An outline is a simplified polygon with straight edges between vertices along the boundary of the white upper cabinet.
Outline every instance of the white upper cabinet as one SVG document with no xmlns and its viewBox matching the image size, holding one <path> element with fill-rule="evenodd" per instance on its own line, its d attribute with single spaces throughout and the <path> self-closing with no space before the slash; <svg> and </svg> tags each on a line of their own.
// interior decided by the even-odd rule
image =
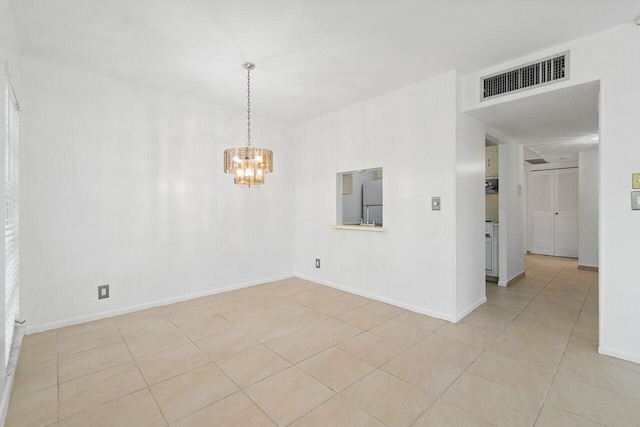
<svg viewBox="0 0 640 427">
<path fill-rule="evenodd" d="M 498 177 L 499 169 L 498 170 L 499 159 L 498 150 L 498 146 L 485 147 L 485 177 Z"/>
</svg>

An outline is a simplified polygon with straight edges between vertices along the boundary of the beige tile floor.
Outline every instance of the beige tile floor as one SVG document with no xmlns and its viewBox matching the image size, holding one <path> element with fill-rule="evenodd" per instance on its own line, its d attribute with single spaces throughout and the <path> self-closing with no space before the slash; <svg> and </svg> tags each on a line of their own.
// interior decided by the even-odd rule
<svg viewBox="0 0 640 427">
<path fill-rule="evenodd" d="M 284 425 L 307 426 L 503 426 L 640 425 L 640 366 L 598 354 L 598 274 L 577 269 L 576 260 L 538 256 L 526 256 L 526 277 L 506 289 L 487 283 L 487 302 L 456 325 L 298 279 L 291 279 L 27 336 L 24 341 L 6 424 L 10 426 L 84 426 L 107 425 L 130 426 L 255 426 Z"/>
</svg>

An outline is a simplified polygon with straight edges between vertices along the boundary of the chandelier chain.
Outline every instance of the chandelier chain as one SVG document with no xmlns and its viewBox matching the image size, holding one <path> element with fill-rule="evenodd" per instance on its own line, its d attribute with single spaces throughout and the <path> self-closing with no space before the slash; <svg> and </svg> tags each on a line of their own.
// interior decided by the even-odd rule
<svg viewBox="0 0 640 427">
<path fill-rule="evenodd" d="M 251 123 L 251 119 L 250 108 L 251 104 L 250 99 L 250 69 L 247 69 L 247 146 L 250 147 L 251 145 L 251 131 L 250 127 Z"/>
</svg>

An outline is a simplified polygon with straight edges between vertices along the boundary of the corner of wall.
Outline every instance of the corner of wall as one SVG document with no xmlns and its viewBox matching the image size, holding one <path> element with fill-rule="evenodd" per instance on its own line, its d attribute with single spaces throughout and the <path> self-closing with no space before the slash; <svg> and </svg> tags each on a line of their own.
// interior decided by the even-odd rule
<svg viewBox="0 0 640 427">
<path fill-rule="evenodd" d="M 605 346 L 599 345 L 598 349 L 598 353 L 608 356 L 628 361 L 635 363 L 640 364 L 640 354 L 634 354 L 622 351 Z"/>
<path fill-rule="evenodd" d="M 486 301 L 485 294 L 485 272 L 484 268 L 485 248 L 484 240 L 485 202 L 484 178 L 485 174 L 485 144 L 486 126 L 470 115 L 462 111 L 463 89 L 463 78 L 456 71 L 456 128 L 455 141 L 456 153 L 455 176 L 455 196 L 456 200 L 455 211 L 455 254 L 454 265 L 455 289 L 453 290 L 455 302 L 456 322 Z"/>
</svg>

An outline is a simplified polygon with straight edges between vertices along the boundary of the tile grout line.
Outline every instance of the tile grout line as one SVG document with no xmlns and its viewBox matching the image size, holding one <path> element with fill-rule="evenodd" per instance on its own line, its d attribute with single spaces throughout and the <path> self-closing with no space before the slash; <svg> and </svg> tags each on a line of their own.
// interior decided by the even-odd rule
<svg viewBox="0 0 640 427">
<path fill-rule="evenodd" d="M 259 344 L 264 346 L 268 349 L 276 354 L 284 360 L 291 364 L 291 365 L 284 369 L 276 372 L 268 376 L 248 385 L 247 387 L 243 388 L 236 384 L 242 393 L 258 407 L 275 425 L 279 424 L 268 415 L 260 405 L 249 396 L 245 391 L 245 389 L 266 380 L 271 377 L 293 367 L 295 367 L 305 374 L 317 381 L 332 392 L 333 395 L 286 425 L 290 425 L 296 422 L 338 395 L 339 394 L 326 385 L 298 366 L 298 364 L 325 351 L 338 345 L 337 344 L 324 350 L 322 350 L 296 363 L 289 360 L 267 345 L 268 342 L 293 334 L 311 326 L 319 324 L 330 319 L 334 319 L 334 316 L 329 316 L 329 318 L 290 332 L 281 336 L 273 338 L 274 339 L 264 342 L 258 340 Z M 300 308 L 306 308 L 326 315 L 326 313 L 322 313 L 307 306 L 304 305 Z M 301 309 L 299 308 L 288 311 L 288 312 L 296 310 Z M 285 297 L 285 299 L 291 301 L 291 300 Z M 287 313 L 287 312 L 282 312 L 281 314 Z"/>
<path fill-rule="evenodd" d="M 548 280 L 546 284 L 530 301 L 525 307 L 521 309 L 519 313 L 515 316 L 509 324 L 509 325 L 515 321 L 526 309 L 533 302 L 537 296 L 541 294 L 548 286 L 552 284 L 553 280 L 554 280 L 559 276 L 561 272 L 565 270 L 569 264 L 569 262 L 565 263 L 561 270 L 558 271 L 553 277 Z M 562 354 L 562 355 L 554 371 L 554 375 L 549 383 L 549 385 L 545 394 L 542 400 L 534 421 L 534 423 L 536 422 L 539 416 L 542 407 L 546 401 L 547 396 L 552 384 L 563 357 L 567 347 L 568 343 L 568 340 L 566 345 L 565 343 L 565 345 Z M 570 340 L 576 325 L 577 325 L 581 312 L 582 314 L 582 309 L 579 310 L 575 310 L 579 312 L 578 313 L 573 323 L 574 323 L 573 327 L 570 333 L 569 334 L 569 340 Z M 466 373 L 467 371 L 478 358 L 488 350 L 488 347 L 483 350 L 483 352 L 471 363 L 465 370 Z M 581 307 L 584 307 L 585 302 L 586 304 L 586 299 L 593 285 L 595 278 L 591 280 L 590 289 L 589 291 L 588 291 Z M 498 336 L 503 335 L 504 331 L 509 327 L 507 326 L 500 332 Z M 470 413 L 462 408 L 459 408 L 457 405 L 453 404 L 455 407 L 468 413 Z M 526 269 L 524 270 L 527 270 L 539 263 L 541 261 L 538 261 L 533 265 Z M 568 307 L 559 306 L 554 305 L 552 306 L 563 308 L 567 308 L 568 310 Z M 575 414 L 586 419 L 588 419 L 588 418 L 581 416 L 583 415 Z M 489 379 L 487 379 L 488 381 L 493 382 L 496 384 L 498 384 Z M 477 415 L 472 413 L 472 415 L 476 416 L 477 418 Z M 572 413 L 574 413 L 570 411 L 566 412 Z M 554 316 L 549 316 L 552 317 L 556 317 Z M 453 385 L 453 383 L 449 386 Z"/>
<path fill-rule="evenodd" d="M 145 383 L 147 387 L 146 388 L 153 399 L 156 406 L 160 412 L 165 421 L 165 425 L 169 425 L 167 418 L 159 404 L 148 383 L 139 366 L 137 361 L 132 354 L 126 341 L 122 335 L 120 328 L 116 326 L 130 355 L 140 375 Z M 169 319 L 172 324 L 174 322 Z"/>
<path fill-rule="evenodd" d="M 598 274 L 596 274 L 590 283 L 586 298 L 582 305 L 572 331 L 570 335 L 570 339 L 574 336 L 573 333 L 580 319 L 581 314 L 583 313 L 583 309 L 589 294 L 595 282 L 598 278 Z M 573 381 L 593 387 L 618 395 L 626 397 L 631 397 L 624 394 L 619 393 L 615 391 L 604 388 L 598 385 L 589 383 L 575 378 L 569 378 Z M 579 414 L 570 409 L 563 407 L 558 408 L 562 410 L 582 418 L 586 419 L 595 423 L 595 424 L 602 425 L 599 421 L 594 420 L 582 414 Z M 557 368 L 549 387 L 549 391 L 557 375 Z M 558 366 L 559 367 L 566 354 L 566 347 L 562 355 L 561 360 Z M 575 335 L 577 338 L 583 338 L 579 336 Z M 575 356 L 582 358 L 579 354 Z M 545 395 L 545 404 L 547 395 Z M 556 406 L 550 403 L 549 403 L 551 406 Z M 626 368 L 619 367 L 618 368 L 624 369 Z M 595 362 L 599 363 L 597 360 Z"/>
<path fill-rule="evenodd" d="M 564 357 L 568 343 L 571 338 L 573 332 L 578 321 L 580 314 L 580 310 L 574 322 L 570 333 L 569 334 L 569 339 L 562 350 L 562 354 L 559 360 L 557 365 L 554 370 L 553 375 L 546 389 L 541 402 L 539 406 L 534 420 L 533 425 L 537 422 L 540 415 L 543 407 L 547 402 L 547 398 L 552 387 L 558 371 Z M 543 290 L 547 288 L 548 284 Z M 564 270 L 565 267 L 560 271 Z M 555 279 L 558 275 L 553 278 Z M 548 282 L 551 283 L 552 281 Z"/>
<path fill-rule="evenodd" d="M 482 350 L 471 362 L 453 382 L 442 392 L 440 396 L 444 395 L 465 373 L 472 375 L 476 375 L 468 371 L 470 367 L 479 359 L 498 338 L 520 315 L 529 305 L 533 299 L 507 324 L 503 330 L 499 332 L 490 344 L 484 348 Z M 452 405 L 457 408 L 478 418 L 491 424 L 495 424 L 481 416 L 477 414 L 470 412 L 465 409 L 460 407 L 454 403 L 445 400 L 445 402 Z M 479 377 L 502 387 L 509 388 L 490 379 L 481 376 Z M 543 290 L 540 290 L 537 295 Z M 470 345 L 466 343 L 462 344 Z"/>
<path fill-rule="evenodd" d="M 375 369 L 346 387 L 341 392 L 337 392 L 337 394 L 346 399 L 351 403 L 358 407 L 366 413 L 384 424 L 386 424 L 370 413 L 364 408 L 351 401 L 342 395 L 343 392 L 354 385 L 360 382 L 377 371 L 380 371 L 397 379 L 425 393 L 432 394 L 415 385 L 410 383 L 404 379 L 382 369 L 386 365 L 396 358 L 414 348 L 417 344 L 425 339 L 450 322 L 444 320 L 444 323 L 431 331 L 424 337 L 416 342 L 408 346 L 399 353 L 395 355 L 389 360 L 378 366 L 373 365 L 367 361 L 348 351 L 338 348 L 338 350 L 344 351 L 362 361 L 375 367 Z M 444 392 L 439 394 L 435 393 L 436 398 L 422 411 L 418 415 L 415 419 L 411 421 L 409 425 L 413 425 L 440 397 Z M 367 332 L 387 341 L 394 342 L 369 331 L 377 326 L 375 326 L 353 337 L 354 338 Z M 465 371 L 464 369 L 447 388 L 457 380 Z M 408 326 L 427 331 L 427 330 L 401 322 L 402 323 Z M 394 319 L 404 313 L 400 313 L 393 318 L 386 321 Z M 330 348 L 338 347 L 340 343 Z M 450 366 L 452 366 L 443 361 L 439 361 Z"/>
<path fill-rule="evenodd" d="M 460 374 L 441 392 L 438 394 L 436 394 L 436 398 L 409 424 L 412 426 L 439 400 L 441 400 L 442 396 L 452 385 L 458 381 L 458 380 L 467 370 L 473 363 L 473 361 L 463 370 L 461 370 Z M 464 409 L 460 408 L 456 405 L 452 405 L 461 410 L 477 418 L 482 419 L 476 415 L 469 412 Z M 434 333 L 439 329 L 446 325 L 445 323 L 433 331 L 428 335 L 428 336 Z M 453 367 L 442 360 L 441 362 Z M 411 347 L 415 347 L 416 343 Z M 444 401 L 447 403 L 451 404 L 451 403 Z M 425 339 L 418 341 L 420 342 Z M 478 359 L 476 358 L 474 361 Z"/>
<path fill-rule="evenodd" d="M 125 340 L 118 326 L 114 323 L 122 339 L 122 340 L 85 350 L 65 356 L 63 358 L 80 354 L 97 349 L 122 342 L 125 346 L 131 358 L 131 360 L 103 369 L 66 381 L 65 383 L 80 379 L 87 376 L 106 371 L 106 370 L 132 362 L 134 363 L 138 372 L 145 383 L 146 387 L 125 394 L 104 402 L 98 405 L 88 408 L 86 408 L 77 413 L 71 415 L 63 419 L 58 418 L 58 422 L 81 414 L 86 411 L 98 408 L 114 401 L 141 391 L 147 389 L 154 399 L 155 399 L 146 380 L 142 374 L 137 364 L 136 360 L 131 353 Z M 161 414 L 165 417 L 156 401 L 156 404 Z"/>
<path fill-rule="evenodd" d="M 325 349 L 319 351 L 295 363 L 292 362 L 281 355 L 266 345 L 269 341 L 260 344 L 264 345 L 272 351 L 282 357 L 292 365 L 284 370 L 294 366 L 300 370 L 305 374 L 309 376 L 333 392 L 333 396 L 326 400 L 322 402 L 318 405 L 303 414 L 291 423 L 292 424 L 297 421 L 304 417 L 319 407 L 323 405 L 330 400 L 338 396 L 345 399 L 356 407 L 360 408 L 363 412 L 377 420 L 383 422 L 376 417 L 367 411 L 348 399 L 345 398 L 341 393 L 348 388 L 352 386 L 362 380 L 376 371 L 379 370 L 382 365 L 379 367 L 373 365 L 361 358 L 356 355 L 344 350 L 338 348 L 339 345 L 351 339 L 361 335 L 376 327 L 375 325 L 367 330 L 363 330 L 358 327 L 354 325 L 344 322 L 357 329 L 359 329 L 362 331 L 360 333 L 341 341 L 340 341 L 333 345 Z M 329 387 L 321 381 L 313 376 L 313 375 L 309 373 L 302 368 L 298 366 L 301 363 L 333 348 L 337 348 L 338 350 L 343 351 L 360 360 L 370 365 L 374 366 L 375 369 L 370 372 L 366 374 L 361 378 L 355 381 L 351 384 L 344 388 L 341 392 L 337 392 Z M 248 387 L 257 384 L 279 373 L 285 371 L 283 370 L 277 372 L 254 383 L 246 387 Z M 316 322 L 315 325 L 322 323 L 329 320 L 329 319 L 333 319 L 338 321 L 343 322 L 336 317 L 334 316 L 329 316 L 329 318 L 319 322 Z M 405 310 L 400 313 L 390 318 L 387 317 L 387 319 L 383 324 L 393 319 L 407 311 Z M 306 328 L 301 329 L 296 331 L 293 331 L 280 337 L 277 337 L 270 341 L 274 340 L 299 331 Z M 399 378 L 398 379 L 412 386 L 417 388 L 417 387 Z M 362 307 L 354 307 L 353 309 L 348 311 L 349 312 Z M 400 354 L 409 349 L 407 347 L 404 351 L 393 357 L 397 357 Z M 377 337 L 392 342 L 383 337 Z M 254 403 L 259 407 L 259 406 L 255 401 Z M 310 327 L 314 325 L 310 325 L 306 327 Z M 345 314 L 341 313 L 337 315 Z M 325 312 L 321 314 L 326 314 Z M 377 314 L 376 312 L 372 314 Z"/>
<path fill-rule="evenodd" d="M 537 292 L 535 296 L 531 299 L 527 305 L 521 309 L 519 313 L 501 330 L 497 332 L 491 343 L 484 347 L 477 357 L 464 369 L 462 371 L 440 394 L 436 394 L 436 399 L 424 410 L 420 413 L 416 419 L 412 421 L 411 425 L 415 423 L 436 401 L 440 399 L 443 394 L 463 375 L 468 372 L 469 368 L 473 365 L 504 332 L 524 311 L 538 294 L 539 294 L 544 290 L 545 286 Z M 467 343 L 457 340 L 453 338 L 438 334 L 437 331 L 443 327 L 448 323 L 455 324 L 451 322 L 445 321 L 445 323 L 432 331 L 427 336 L 434 334 L 466 345 L 471 345 Z M 456 405 L 452 403 L 446 402 L 465 412 L 490 423 L 491 422 Z M 390 362 L 390 360 L 377 368 L 390 375 L 415 387 L 416 386 L 392 374 L 382 370 L 383 366 Z M 391 359 L 392 360 L 415 346 L 415 345 L 427 338 L 426 337 L 413 344 Z M 495 332 L 497 331 L 465 323 L 465 325 L 478 328 L 490 332 Z M 482 377 L 482 378 L 502 387 L 506 387 L 489 379 Z M 552 279 L 547 283 L 551 283 Z M 506 308 L 512 308 L 511 306 Z M 443 363 L 447 362 L 442 361 Z"/>
<path fill-rule="evenodd" d="M 194 345 L 209 361 L 217 369 L 230 381 L 237 387 L 237 390 L 230 394 L 222 397 L 221 398 L 191 412 L 175 420 L 174 423 L 196 413 L 197 412 L 217 403 L 237 393 L 241 392 L 251 400 L 249 396 L 244 393 L 244 389 L 231 378 L 227 374 L 222 368 L 218 366 L 216 362 L 213 360 L 185 333 L 185 337 L 189 340 L 189 342 L 181 345 L 186 345 L 190 343 Z M 154 385 L 170 380 L 184 374 L 200 368 L 207 365 L 204 365 L 189 369 L 176 375 L 162 380 L 155 384 Z M 155 400 L 155 396 L 151 390 L 151 386 L 148 386 L 150 392 L 153 397 L 156 404 L 165 418 L 167 425 L 170 425 L 160 406 L 156 400 Z M 183 333 L 183 332 L 178 325 L 174 325 Z M 264 413 L 264 411 L 257 405 L 260 410 Z M 266 413 L 264 414 L 270 419 L 271 419 Z M 218 335 L 219 334 L 214 334 L 210 336 Z M 202 338 L 206 338 L 209 336 L 201 337 Z M 214 315 L 219 315 L 222 317 L 219 313 Z M 150 355 L 161 353 L 159 352 Z M 176 348 L 175 346 L 170 349 Z M 219 333 L 225 333 L 223 331 Z M 241 352 L 245 350 L 241 350 Z"/>
<path fill-rule="evenodd" d="M 298 364 L 325 351 L 338 345 L 338 343 L 324 350 L 322 350 L 296 363 L 289 360 L 267 345 L 268 342 L 293 334 L 307 328 L 321 323 L 333 318 L 335 317 L 329 316 L 328 318 L 323 320 L 288 333 L 264 342 L 257 339 L 258 345 L 249 348 L 253 348 L 261 345 L 271 351 L 291 365 L 269 375 L 257 381 L 250 384 L 243 388 L 231 378 L 229 378 L 249 400 L 250 400 L 272 421 L 277 425 L 278 423 L 269 416 L 260 405 L 256 402 L 246 393 L 245 389 L 262 382 L 290 368 L 295 367 L 305 374 L 309 376 L 333 392 L 333 396 L 332 396 L 294 420 L 289 424 L 291 424 L 310 413 L 317 408 L 323 405 L 328 401 L 334 398 L 338 393 L 326 385 L 298 366 Z M 302 306 L 302 307 L 281 313 L 282 314 L 304 308 L 321 313 L 307 306 Z M 226 376 L 226 372 L 213 360 L 212 361 Z M 230 321 L 236 327 L 242 330 L 238 325 Z M 237 354 L 249 349 L 245 349 L 233 354 Z M 229 355 L 224 357 L 226 358 L 234 355 Z M 289 300 L 286 296 L 285 299 Z M 249 336 L 252 336 L 246 332 Z"/>
<path fill-rule="evenodd" d="M 292 362 L 281 355 L 268 346 L 267 343 L 274 340 L 300 331 L 306 328 L 323 322 L 330 319 L 335 319 L 335 317 L 329 315 L 329 318 L 324 320 L 291 332 L 281 336 L 268 341 L 264 342 L 257 340 L 259 344 L 255 345 L 262 345 L 268 349 L 276 354 L 284 360 L 291 364 L 290 366 L 282 370 L 276 372 L 251 384 L 244 388 L 241 387 L 237 384 L 230 377 L 230 379 L 248 399 L 252 401 L 256 407 L 258 407 L 275 425 L 279 424 L 269 416 L 258 403 L 253 400 L 246 392 L 245 389 L 266 380 L 279 373 L 294 366 L 302 372 L 317 381 L 325 387 L 329 389 L 333 394 L 333 395 L 299 417 L 292 421 L 289 425 L 294 423 L 298 420 L 302 418 L 314 410 L 323 405 L 330 400 L 336 397 L 339 394 L 333 390 L 314 377 L 298 366 L 298 364 L 305 360 L 332 348 L 336 347 L 339 344 L 335 344 L 335 345 L 319 352 L 297 363 Z M 226 376 L 226 372 L 219 367 L 216 362 L 212 360 L 212 364 L 213 362 Z M 318 312 L 327 315 L 326 313 L 322 313 L 307 306 L 302 306 Z M 232 322 L 234 326 L 239 328 L 239 326 Z M 293 301 L 285 297 L 284 299 L 291 301 Z M 357 307 L 354 307 L 350 312 Z M 296 310 L 296 309 L 288 311 L 287 312 Z M 247 349 L 239 351 L 241 352 Z M 282 314 L 287 313 L 283 312 Z M 226 356 L 228 357 L 232 355 Z M 294 301 L 293 302 L 298 303 Z"/>
<path fill-rule="evenodd" d="M 435 332 L 443 327 L 448 323 L 454 324 L 453 323 L 445 321 L 445 323 L 430 331 L 429 331 L 428 335 L 414 343 L 408 346 L 402 351 L 393 357 L 388 361 L 379 366 L 376 366 L 375 369 L 353 383 L 337 394 L 341 396 L 343 391 L 357 383 L 363 380 L 368 376 L 376 372 L 376 371 L 380 371 L 393 377 L 401 381 L 426 393 L 430 393 L 412 384 L 401 378 L 400 378 L 393 374 L 386 371 L 382 368 L 392 360 L 404 353 L 415 347 L 417 344 L 425 339 L 430 335 L 434 334 L 439 335 Z M 420 413 L 418 415 L 411 423 L 412 424 L 414 423 L 438 400 L 439 400 L 444 393 L 458 380 L 481 355 L 485 352 L 488 347 L 488 345 L 471 363 L 468 367 L 461 371 L 461 372 L 449 385 L 446 389 L 439 394 L 435 393 L 436 398 Z M 502 333 L 520 314 L 524 310 L 525 306 L 511 321 L 503 330 L 498 332 L 496 336 L 493 340 L 492 344 Z M 297 363 L 302 362 L 332 348 L 336 347 L 343 342 L 338 343 L 331 347 L 321 351 Z M 370 332 L 370 330 L 375 328 L 376 326 L 372 327 L 351 338 L 361 335 L 366 332 L 371 333 L 382 339 L 387 340 L 387 338 L 379 336 L 373 332 Z M 407 311 L 406 310 L 392 317 L 387 319 L 383 324 L 389 321 L 394 319 L 402 314 Z M 362 359 L 356 355 L 351 353 L 347 351 L 348 353 L 364 362 L 370 364 L 366 360 Z M 418 328 L 416 329 L 426 330 L 421 328 L 406 324 L 404 322 L 400 322 L 408 326 Z M 368 412 L 363 408 L 361 408 L 364 412 L 377 419 L 377 418 Z M 477 415 L 469 413 L 469 412 L 461 408 L 458 408 L 465 412 L 477 417 Z M 456 341 L 461 342 L 448 337 L 444 337 Z M 542 290 L 542 289 L 535 295 L 537 296 Z M 495 332 L 495 330 L 488 330 L 490 332 Z M 486 328 L 481 328 L 479 329 L 487 330 Z M 335 319 L 341 321 L 335 317 L 332 317 Z M 469 326 L 477 327 L 478 326 L 470 325 Z M 461 343 L 467 345 L 467 343 Z M 441 361 L 443 363 L 447 363 L 442 361 Z M 305 373 L 307 372 L 303 370 Z M 294 365 L 297 366 L 297 364 Z M 452 405 L 457 406 L 458 405 Z M 368 311 L 370 310 L 365 310 Z M 378 313 L 373 313 L 376 314 Z M 394 341 L 389 341 L 392 342 Z M 344 351 L 346 350 L 341 350 Z"/>
<path fill-rule="evenodd" d="M 261 406 L 256 402 L 247 394 L 243 388 L 239 388 L 239 392 L 246 396 L 260 411 L 276 426 L 279 424 L 269 416 Z"/>
<path fill-rule="evenodd" d="M 175 420 L 174 423 L 182 419 L 194 414 L 199 411 L 217 403 L 227 398 L 228 397 L 240 392 L 244 394 L 249 399 L 253 401 L 244 391 L 245 390 L 231 378 L 227 374 L 223 369 L 219 367 L 217 363 L 208 356 L 193 339 L 186 334 L 177 324 L 166 316 L 173 324 L 175 328 L 182 332 L 189 341 L 190 342 L 181 345 L 185 345 L 190 343 L 194 345 L 207 359 L 214 366 L 228 379 L 237 387 L 237 390 L 232 393 L 222 397 L 219 399 L 201 408 L 199 408 Z M 166 424 L 169 425 L 169 422 L 164 412 L 158 403 L 155 396 L 151 390 L 151 387 L 148 383 L 142 372 L 140 372 L 142 377 L 147 385 L 147 387 L 157 406 L 165 420 Z M 153 385 L 159 384 L 172 379 L 189 372 L 193 371 L 207 365 L 202 365 L 185 371 L 171 377 L 164 379 Z M 213 316 L 206 316 L 211 317 L 219 316 L 227 321 L 237 327 L 234 323 L 227 319 L 220 313 L 214 313 Z M 261 407 L 256 404 L 261 411 L 270 419 L 272 419 L 262 409 Z M 166 350 L 162 350 L 162 351 L 150 354 L 142 357 L 151 356 L 160 353 Z M 131 355 L 139 371 L 140 369 L 135 358 Z M 175 348 L 180 347 L 180 345 L 175 347 L 172 347 L 168 350 Z M 139 338 L 146 335 L 144 335 L 134 338 Z M 125 345 L 128 346 L 125 339 Z M 214 334 L 210 336 L 218 335 L 219 334 Z M 160 332 L 159 330 L 154 332 Z M 225 333 L 223 331 L 219 333 Z M 203 338 L 208 338 L 206 337 L 200 337 Z M 261 343 L 255 346 L 262 344 Z M 255 384 L 260 381 L 257 381 Z M 241 350 L 241 352 L 245 350 Z"/>
<path fill-rule="evenodd" d="M 491 343 L 482 350 L 478 355 L 463 371 L 446 389 L 442 392 L 440 396 L 444 394 L 452 386 L 453 386 L 464 373 L 468 373 L 471 375 L 476 375 L 468 371 L 469 369 L 489 348 L 506 330 L 509 326 L 515 322 L 526 309 L 534 300 L 555 278 L 560 273 L 558 272 L 554 277 L 550 279 L 544 287 L 538 291 L 534 297 L 530 300 L 528 304 L 523 307 L 520 311 L 507 325 L 503 330 L 498 333 Z M 485 419 L 477 414 L 469 412 L 455 404 L 451 402 L 445 401 L 446 402 L 461 410 L 485 421 L 491 424 L 491 421 Z M 490 379 L 480 376 L 482 378 L 492 383 L 506 388 L 511 389 Z M 545 399 L 543 398 L 542 402 L 544 403 Z M 470 345 L 466 343 L 462 344 Z M 536 420 L 538 415 L 536 414 Z M 511 306 L 507 308 L 512 308 Z M 473 324 L 469 326 L 474 326 Z M 485 329 L 484 327 L 480 329 Z M 538 413 L 540 409 L 539 407 Z"/>
<path fill-rule="evenodd" d="M 182 329 L 172 321 L 175 327 L 182 332 L 189 341 L 190 342 L 181 345 L 186 345 L 190 343 L 194 345 L 209 361 L 212 365 L 216 367 L 223 375 L 237 387 L 237 390 L 230 394 L 222 397 L 215 401 L 211 402 L 207 405 L 203 407 L 197 409 L 175 420 L 174 423 L 195 413 L 219 402 L 222 400 L 239 392 L 241 392 L 251 400 L 249 396 L 244 393 L 244 389 L 231 378 L 227 374 L 222 368 L 218 366 L 216 362 L 209 357 L 198 345 L 195 341 L 188 336 Z M 162 380 L 153 385 L 159 384 L 200 368 L 207 365 L 203 365 L 190 369 L 189 369 L 176 375 Z M 151 385 L 150 387 L 147 382 L 147 387 L 155 402 L 164 418 L 165 418 L 165 422 L 169 425 L 168 419 L 162 410 L 155 397 L 155 396 L 151 390 Z M 218 313 L 208 317 L 221 316 L 219 317 L 224 318 L 219 312 Z M 152 356 L 166 350 L 161 351 L 148 355 L 142 357 Z M 256 404 L 260 410 L 264 413 L 261 407 Z M 179 346 L 173 347 L 168 350 L 173 349 L 181 346 L 180 344 Z M 143 374 L 142 376 L 146 384 L 146 379 Z M 272 418 L 265 413 L 266 416 L 270 419 Z M 233 323 L 225 318 L 227 321 L 233 324 Z M 210 336 L 219 335 L 220 334 L 214 334 Z M 134 362 L 136 362 L 137 367 L 137 362 L 134 357 Z M 209 336 L 202 337 L 200 338 L 205 338 L 209 337 Z M 233 327 L 237 327 L 235 323 Z M 219 332 L 224 333 L 225 331 Z M 240 352 L 245 351 L 241 350 Z"/>
</svg>

